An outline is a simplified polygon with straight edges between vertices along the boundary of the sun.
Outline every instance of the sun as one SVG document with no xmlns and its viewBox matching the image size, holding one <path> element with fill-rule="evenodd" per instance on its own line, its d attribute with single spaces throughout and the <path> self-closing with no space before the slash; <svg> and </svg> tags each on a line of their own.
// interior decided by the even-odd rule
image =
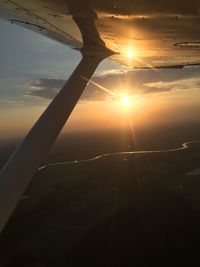
<svg viewBox="0 0 200 267">
<path fill-rule="evenodd" d="M 129 49 L 124 49 L 124 55 L 127 59 L 128 60 L 132 60 L 137 58 L 136 55 L 136 51 L 132 48 L 127 48 Z"/>
<path fill-rule="evenodd" d="M 134 52 L 133 51 L 129 49 L 128 51 L 127 49 L 127 56 L 130 60 L 131 59 L 134 57 Z"/>
<path fill-rule="evenodd" d="M 129 107 L 131 103 L 130 98 L 126 96 L 121 98 L 121 102 L 122 106 L 127 107 Z"/>
</svg>

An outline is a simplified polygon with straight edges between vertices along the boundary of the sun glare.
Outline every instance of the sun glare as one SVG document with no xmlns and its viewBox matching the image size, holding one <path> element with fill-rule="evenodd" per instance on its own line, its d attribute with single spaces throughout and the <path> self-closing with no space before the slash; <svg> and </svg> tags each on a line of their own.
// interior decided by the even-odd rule
<svg viewBox="0 0 200 267">
<path fill-rule="evenodd" d="M 124 55 L 127 59 L 131 60 L 132 59 L 136 59 L 136 51 L 132 48 L 127 48 L 129 49 L 124 49 Z"/>
<path fill-rule="evenodd" d="M 127 57 L 130 59 L 132 59 L 134 55 L 133 51 L 129 49 L 128 51 L 127 49 Z"/>
<path fill-rule="evenodd" d="M 125 107 L 129 107 L 131 103 L 130 104 L 130 99 L 128 97 L 124 97 L 122 98 L 121 99 L 121 104 Z"/>
</svg>

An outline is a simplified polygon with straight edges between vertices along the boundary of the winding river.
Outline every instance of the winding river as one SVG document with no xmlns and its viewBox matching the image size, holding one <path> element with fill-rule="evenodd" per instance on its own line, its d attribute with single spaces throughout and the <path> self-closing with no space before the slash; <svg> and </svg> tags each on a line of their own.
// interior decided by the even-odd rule
<svg viewBox="0 0 200 267">
<path fill-rule="evenodd" d="M 72 164 L 77 164 L 89 162 L 98 160 L 103 158 L 120 155 L 124 155 L 141 154 L 146 154 L 163 153 L 172 152 L 184 150 L 188 149 L 190 144 L 200 143 L 200 140 L 196 140 L 194 141 L 190 141 L 182 143 L 183 144 L 179 147 L 170 149 L 156 150 L 146 150 L 126 151 L 109 153 L 101 154 L 87 159 L 70 161 L 59 162 L 55 163 L 50 163 L 42 166 L 37 170 L 39 171 L 45 168 L 53 166 L 65 165 Z"/>
</svg>

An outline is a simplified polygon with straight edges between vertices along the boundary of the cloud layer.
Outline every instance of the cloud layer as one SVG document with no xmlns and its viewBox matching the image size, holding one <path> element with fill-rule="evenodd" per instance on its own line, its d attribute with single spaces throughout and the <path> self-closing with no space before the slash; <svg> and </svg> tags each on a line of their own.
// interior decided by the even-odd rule
<svg viewBox="0 0 200 267">
<path fill-rule="evenodd" d="M 198 89 L 200 85 L 200 67 L 190 67 L 178 70 L 171 69 L 165 70 L 134 70 L 123 72 L 109 71 L 102 74 L 93 78 L 92 81 L 114 92 L 118 92 L 120 90 L 126 90 L 130 95 L 135 94 L 157 94 L 175 91 L 180 90 L 185 90 Z M 65 80 L 60 79 L 48 78 L 40 78 L 42 79 L 32 82 L 28 94 L 34 96 L 40 97 L 48 99 L 52 99 L 57 93 L 64 84 Z M 99 88 L 95 84 L 89 83 L 80 100 L 104 100 L 108 97 L 107 93 Z"/>
</svg>

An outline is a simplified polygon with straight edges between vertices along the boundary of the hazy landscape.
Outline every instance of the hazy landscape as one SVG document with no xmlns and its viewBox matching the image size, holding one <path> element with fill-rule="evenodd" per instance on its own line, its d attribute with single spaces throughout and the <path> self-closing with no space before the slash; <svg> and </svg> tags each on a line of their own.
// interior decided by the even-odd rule
<svg viewBox="0 0 200 267">
<path fill-rule="evenodd" d="M 0 238 L 0 266 L 151 266 L 196 266 L 200 262 L 198 245 L 200 238 L 200 175 L 185 175 L 200 167 L 200 144 L 190 144 L 189 149 L 175 152 L 137 155 L 119 155 L 100 159 L 92 162 L 51 166 L 44 168 L 37 173 L 9 221 Z M 200 125 L 192 122 L 187 124 L 161 125 L 156 127 L 136 128 L 133 135 L 129 129 L 79 133 L 61 135 L 44 164 L 84 159 L 104 153 L 124 151 L 164 149 L 179 147 L 184 141 L 200 140 Z M 1 166 L 16 145 L 17 140 L 1 142 Z"/>
</svg>

